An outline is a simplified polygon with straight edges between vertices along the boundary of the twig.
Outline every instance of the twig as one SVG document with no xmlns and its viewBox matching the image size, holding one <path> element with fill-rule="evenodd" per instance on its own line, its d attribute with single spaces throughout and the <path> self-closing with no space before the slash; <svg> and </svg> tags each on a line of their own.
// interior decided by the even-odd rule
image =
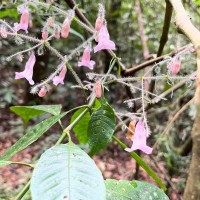
<svg viewBox="0 0 200 200">
<path fill-rule="evenodd" d="M 76 14 L 78 18 L 92 29 L 94 30 L 94 28 L 87 18 L 85 17 L 81 11 L 77 8 L 75 3 L 74 0 L 65 0 L 65 1 L 69 6 L 71 9 L 74 9 Z"/>
<path fill-rule="evenodd" d="M 169 1 L 170 0 L 166 0 L 166 4 L 165 15 L 164 23 L 162 33 L 160 40 L 160 45 L 157 53 L 157 57 L 161 56 L 165 45 L 168 39 L 168 34 L 170 26 L 171 19 L 172 13 L 173 10 L 171 5 Z"/>
<path fill-rule="evenodd" d="M 168 34 L 170 26 L 171 18 L 172 14 L 172 10 L 173 10 L 171 5 L 169 1 L 170 0 L 166 0 L 166 4 L 165 15 L 164 23 L 162 33 L 160 40 L 160 45 L 157 53 L 157 57 L 161 56 L 165 45 L 167 42 L 168 38 Z M 149 91 L 152 92 L 154 91 L 155 86 L 155 82 L 153 79 L 150 84 Z M 155 75 L 155 73 L 153 70 L 153 75 Z"/>
<path fill-rule="evenodd" d="M 179 52 L 183 51 L 183 50 L 192 46 L 192 44 L 187 44 L 189 45 L 186 45 L 169 53 L 165 55 L 155 58 L 140 64 L 136 66 L 130 68 L 123 71 L 123 74 L 126 76 L 131 75 L 142 69 L 143 69 L 148 66 L 153 65 L 160 62 L 161 61 L 162 61 L 167 57 L 172 57 L 178 53 Z"/>
</svg>

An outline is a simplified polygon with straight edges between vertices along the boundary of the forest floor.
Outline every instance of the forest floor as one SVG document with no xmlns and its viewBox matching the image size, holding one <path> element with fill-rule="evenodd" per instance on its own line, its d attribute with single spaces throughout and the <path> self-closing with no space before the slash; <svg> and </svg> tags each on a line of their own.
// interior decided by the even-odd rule
<svg viewBox="0 0 200 200">
<path fill-rule="evenodd" d="M 123 149 L 117 145 L 117 143 L 113 142 L 103 151 L 93 157 L 94 160 L 99 168 L 102 172 L 105 179 L 118 179 L 131 180 L 136 179 L 142 181 L 146 181 L 155 184 L 155 183 L 151 178 L 142 168 L 137 166 L 135 160 L 130 157 Z M 20 190 L 27 181 L 31 175 L 31 169 L 27 167 L 18 165 L 10 165 L 0 169 L 0 199 L 4 200 L 9 199 L 8 195 L 12 195 L 16 192 Z M 20 121 L 18 117 L 12 113 L 8 114 L 8 110 L 4 110 L 0 115 L 1 126 L 0 127 L 0 156 L 12 145 L 18 140 L 23 131 L 22 127 L 17 131 L 16 127 L 20 127 L 18 121 Z M 59 126 L 55 126 L 37 141 L 30 146 L 13 157 L 11 160 L 20 162 L 21 161 L 29 163 L 34 162 L 46 148 L 48 148 L 53 145 L 56 140 L 59 136 L 57 133 Z M 141 153 L 141 156 L 150 167 L 157 172 L 158 176 L 167 184 L 166 180 L 166 176 L 163 174 L 169 174 L 165 164 L 162 160 L 159 160 L 156 167 L 154 162 L 152 161 L 150 157 Z M 173 190 L 169 187 L 168 194 L 171 200 L 176 200 L 181 199 L 182 192 L 177 189 Z M 175 178 L 171 178 L 171 183 L 175 185 L 179 180 Z M 117 136 L 124 140 L 122 134 Z M 12 121 L 14 123 L 9 124 L 8 121 Z M 15 132 L 11 131 L 15 129 Z"/>
</svg>

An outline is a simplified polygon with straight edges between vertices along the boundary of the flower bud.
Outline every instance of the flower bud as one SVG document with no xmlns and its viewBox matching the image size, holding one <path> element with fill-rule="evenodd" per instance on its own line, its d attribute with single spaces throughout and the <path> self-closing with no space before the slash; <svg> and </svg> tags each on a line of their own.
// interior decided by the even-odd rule
<svg viewBox="0 0 200 200">
<path fill-rule="evenodd" d="M 102 16 L 98 16 L 97 20 L 96 18 L 95 26 L 95 30 L 98 31 L 102 28 L 103 24 L 103 20 Z"/>
<path fill-rule="evenodd" d="M 66 18 L 62 26 L 61 35 L 63 38 L 67 38 L 69 34 L 70 26 L 71 21 L 67 18 Z"/>
<path fill-rule="evenodd" d="M 45 40 L 48 38 L 48 32 L 47 31 L 43 31 L 42 34 L 42 39 Z"/>
<path fill-rule="evenodd" d="M 174 57 L 176 58 L 173 58 L 171 62 L 171 63 L 167 66 L 168 70 L 169 68 L 172 73 L 173 74 L 177 74 L 180 70 L 180 66 L 181 64 L 178 58 Z"/>
<path fill-rule="evenodd" d="M 40 97 L 44 97 L 45 96 L 47 91 L 45 87 L 42 87 L 39 92 L 38 95 Z"/>
<path fill-rule="evenodd" d="M 97 80 L 94 86 L 95 94 L 97 98 L 101 98 L 102 94 L 101 84 L 99 80 Z"/>
</svg>

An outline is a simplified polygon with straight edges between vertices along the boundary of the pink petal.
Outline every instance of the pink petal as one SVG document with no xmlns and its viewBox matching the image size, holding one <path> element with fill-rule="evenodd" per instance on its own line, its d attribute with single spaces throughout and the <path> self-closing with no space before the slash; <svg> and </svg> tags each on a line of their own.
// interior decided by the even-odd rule
<svg viewBox="0 0 200 200">
<path fill-rule="evenodd" d="M 45 40 L 48 38 L 48 32 L 47 31 L 43 31 L 42 34 L 42 39 Z"/>
<path fill-rule="evenodd" d="M 98 36 L 94 39 L 98 41 L 98 45 L 94 48 L 94 53 L 98 52 L 96 51 L 105 50 L 114 50 L 116 49 L 115 44 L 114 42 L 110 40 L 110 37 L 106 26 L 104 25 L 103 25 L 100 31 Z"/>
<path fill-rule="evenodd" d="M 100 39 L 98 44 L 94 49 L 94 53 L 95 53 L 101 50 L 115 50 L 116 49 L 115 44 L 113 41 L 109 40 L 106 40 L 102 41 Z"/>
<path fill-rule="evenodd" d="M 78 66 L 80 67 L 81 66 L 85 66 L 89 68 L 89 69 L 93 69 L 94 67 L 95 62 L 92 60 L 90 60 L 90 56 L 91 58 L 90 54 L 91 50 L 89 46 L 88 47 L 87 46 L 85 50 L 84 50 L 81 62 L 78 62 Z"/>
<path fill-rule="evenodd" d="M 14 23 L 14 30 L 16 31 L 23 30 L 27 33 L 28 33 L 27 28 L 28 30 L 29 20 L 29 13 L 27 8 L 25 9 L 24 10 L 20 18 L 20 23 Z"/>
<path fill-rule="evenodd" d="M 96 19 L 95 26 L 95 30 L 98 31 L 102 28 L 103 24 L 103 18 L 104 17 L 100 16 Z"/>
<path fill-rule="evenodd" d="M 142 120 L 138 120 L 140 121 L 136 124 L 135 132 L 132 138 L 133 143 L 131 147 L 132 148 L 128 148 L 124 150 L 131 152 L 132 151 L 138 150 L 142 150 L 144 153 L 148 154 L 152 153 L 152 148 L 150 148 L 150 147 L 146 145 L 147 136 L 147 132 L 148 132 L 145 128 L 145 126 Z"/>
<path fill-rule="evenodd" d="M 94 86 L 95 94 L 97 98 L 101 98 L 102 94 L 101 84 L 99 80 L 97 80 Z"/>
<path fill-rule="evenodd" d="M 61 63 L 61 65 L 64 65 L 59 75 L 54 77 L 53 80 L 53 84 L 57 86 L 59 84 L 64 84 L 64 80 L 67 70 L 67 69 L 64 63 Z"/>
<path fill-rule="evenodd" d="M 15 72 L 15 79 L 17 79 L 26 78 L 32 86 L 34 83 L 33 79 L 32 81 L 33 72 L 33 68 L 35 64 L 36 60 L 36 58 L 34 54 L 35 53 L 32 53 L 29 58 L 27 62 L 26 63 L 24 71 L 20 72 Z"/>
<path fill-rule="evenodd" d="M 181 63 L 180 62 L 178 59 L 179 58 L 173 58 L 169 65 L 167 66 L 168 70 L 169 68 L 172 73 L 173 74 L 177 74 L 180 70 Z"/>
<path fill-rule="evenodd" d="M 47 91 L 46 88 L 41 88 L 38 94 L 39 97 L 44 97 L 45 96 Z"/>
<path fill-rule="evenodd" d="M 64 38 L 67 38 L 69 34 L 70 26 L 71 21 L 70 21 L 67 17 L 63 23 L 61 32 L 61 36 Z"/>
<path fill-rule="evenodd" d="M 140 149 L 141 150 L 145 153 L 147 154 L 151 154 L 153 149 L 146 145 L 145 146 L 141 146 Z"/>
</svg>

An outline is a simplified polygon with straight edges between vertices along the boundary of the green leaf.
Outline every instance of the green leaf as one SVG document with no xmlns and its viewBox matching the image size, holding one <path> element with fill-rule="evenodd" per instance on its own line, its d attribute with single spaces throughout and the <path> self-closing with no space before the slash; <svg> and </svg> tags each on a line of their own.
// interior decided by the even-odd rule
<svg viewBox="0 0 200 200">
<path fill-rule="evenodd" d="M 0 18 L 5 18 L 3 17 L 11 16 L 15 18 L 16 20 L 18 17 L 17 9 L 7 9 L 3 11 L 1 10 L 0 14 Z"/>
<path fill-rule="evenodd" d="M 140 159 L 140 155 L 139 157 L 135 152 L 129 152 L 129 153 L 142 168 L 157 182 L 164 191 L 166 191 L 166 187 L 163 183 L 162 181 L 152 169 L 146 164 L 144 160 L 143 161 L 141 157 Z M 124 149 L 128 147 L 127 146 L 117 138 L 114 136 L 112 136 L 115 141 Z"/>
<path fill-rule="evenodd" d="M 86 112 L 83 118 L 81 118 L 81 121 L 80 119 L 78 123 L 77 123 L 73 129 L 74 132 L 80 144 L 86 144 L 88 141 L 88 136 L 87 134 L 88 126 L 90 119 L 90 112 Z M 83 112 L 85 108 L 81 108 L 77 110 L 73 115 L 71 119 L 71 120 L 70 124 L 71 123 Z M 98 108 L 102 105 L 101 104 L 96 98 L 93 108 L 97 109 Z"/>
<path fill-rule="evenodd" d="M 74 29 L 72 28 L 70 28 L 70 33 L 71 33 L 77 36 L 78 37 L 84 42 L 85 40 L 82 34 L 81 34 Z"/>
<path fill-rule="evenodd" d="M 114 112 L 113 110 L 105 100 L 102 100 L 101 105 L 101 106 L 97 111 L 92 114 L 91 119 L 89 123 L 88 130 L 88 140 L 91 151 L 90 150 L 90 155 L 93 156 L 94 154 L 98 152 L 102 149 L 112 140 L 112 136 L 114 132 L 115 124 L 115 117 Z"/>
<path fill-rule="evenodd" d="M 90 113 L 88 112 L 86 112 L 84 116 L 84 118 L 83 116 L 75 126 L 73 129 L 74 132 L 79 142 L 79 143 L 84 144 L 88 142 L 88 140 L 87 131 L 90 118 Z M 70 124 L 71 123 L 85 110 L 85 108 L 81 108 L 77 110 L 73 115 L 71 119 L 71 120 Z"/>
<path fill-rule="evenodd" d="M 0 167 L 3 167 L 11 164 L 13 162 L 9 161 L 5 161 L 4 160 L 0 161 Z"/>
<path fill-rule="evenodd" d="M 105 181 L 107 193 L 106 191 L 106 200 L 169 200 L 169 199 L 165 193 L 162 190 L 155 186 L 151 184 L 146 182 L 136 181 L 132 181 L 122 180 L 118 181 L 118 180 L 109 179 Z"/>
<path fill-rule="evenodd" d="M 200 0 L 195 0 L 195 3 L 198 7 L 200 4 Z"/>
<path fill-rule="evenodd" d="M 106 191 L 104 181 L 102 175 L 100 171 L 97 167 L 92 159 L 82 150 L 77 146 L 71 142 L 70 143 L 57 145 L 49 149 L 44 153 L 43 153 L 36 166 L 33 172 L 30 187 L 32 195 L 32 200 L 36 200 L 40 199 L 45 200 L 59 200 L 63 199 L 78 200 L 93 200 L 91 199 L 100 200 L 105 200 L 106 196 Z"/>
<path fill-rule="evenodd" d="M 38 116 L 47 112 L 53 115 L 59 115 L 61 110 L 61 105 L 40 105 L 36 106 L 13 106 L 9 109 L 18 115 L 23 119 L 25 124 L 27 124 L 31 118 Z"/>
<path fill-rule="evenodd" d="M 34 142 L 44 133 L 52 126 L 62 118 L 67 113 L 62 113 L 62 114 L 54 116 L 44 120 L 30 129 L 25 135 L 21 138 L 12 146 L 0 157 L 0 160 L 7 160 L 11 158 L 13 156 L 20 151 L 24 149 L 28 146 Z"/>
</svg>

